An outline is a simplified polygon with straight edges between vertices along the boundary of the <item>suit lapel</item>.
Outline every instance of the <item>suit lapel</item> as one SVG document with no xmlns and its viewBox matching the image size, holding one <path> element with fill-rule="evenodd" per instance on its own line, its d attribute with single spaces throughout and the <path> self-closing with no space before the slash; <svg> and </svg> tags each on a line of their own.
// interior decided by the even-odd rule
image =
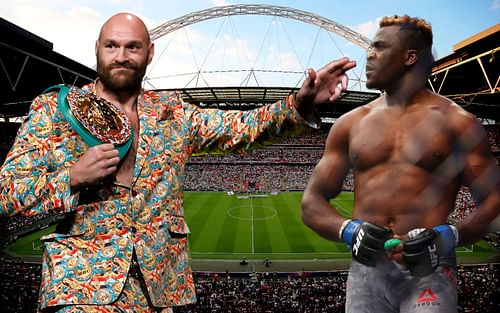
<svg viewBox="0 0 500 313">
<path fill-rule="evenodd" d="M 154 109 L 145 101 L 143 95 L 141 95 L 138 103 L 139 127 L 139 136 L 137 145 L 137 149 L 136 160 L 134 170 L 134 177 L 138 179 L 145 176 L 144 175 L 143 170 L 149 166 L 149 158 L 148 156 L 150 152 L 152 140 L 154 135 L 154 128 L 156 125 L 156 113 Z"/>
</svg>

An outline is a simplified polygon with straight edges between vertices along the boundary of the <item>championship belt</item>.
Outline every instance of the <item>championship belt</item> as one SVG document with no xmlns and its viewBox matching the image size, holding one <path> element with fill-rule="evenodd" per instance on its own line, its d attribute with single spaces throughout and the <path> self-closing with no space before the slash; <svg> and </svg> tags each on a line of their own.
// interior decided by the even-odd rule
<svg viewBox="0 0 500 313">
<path fill-rule="evenodd" d="M 58 85 L 47 88 L 43 93 L 59 89 L 57 101 L 58 107 L 65 119 L 70 125 L 79 135 L 89 147 L 105 143 L 112 143 L 119 152 L 120 160 L 127 153 L 130 148 L 133 141 L 133 133 L 130 121 L 125 114 L 108 101 L 92 93 L 86 93 L 75 87 L 70 88 L 64 85 Z"/>
</svg>

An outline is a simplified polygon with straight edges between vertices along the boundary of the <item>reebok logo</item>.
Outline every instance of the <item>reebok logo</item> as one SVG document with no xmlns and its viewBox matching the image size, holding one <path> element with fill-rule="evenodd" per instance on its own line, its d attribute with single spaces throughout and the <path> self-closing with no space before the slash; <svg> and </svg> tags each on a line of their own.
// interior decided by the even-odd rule
<svg viewBox="0 0 500 313">
<path fill-rule="evenodd" d="M 440 304 L 436 296 L 431 289 L 432 288 L 426 288 L 420 295 L 413 306 L 413 308 L 434 307 L 440 306 Z"/>
<path fill-rule="evenodd" d="M 426 288 L 422 293 L 417 300 L 417 303 L 426 302 L 437 301 L 437 299 L 436 297 L 430 288 Z"/>
<path fill-rule="evenodd" d="M 356 237 L 355 242 L 353 248 L 354 255 L 358 255 L 359 248 L 361 245 L 362 240 L 364 235 L 364 233 L 363 229 L 360 229 Z"/>
</svg>

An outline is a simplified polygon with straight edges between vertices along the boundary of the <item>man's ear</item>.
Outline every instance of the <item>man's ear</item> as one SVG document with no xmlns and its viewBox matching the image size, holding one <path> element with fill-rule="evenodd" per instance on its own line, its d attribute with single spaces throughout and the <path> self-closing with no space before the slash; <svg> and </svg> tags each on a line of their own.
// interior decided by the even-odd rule
<svg viewBox="0 0 500 313">
<path fill-rule="evenodd" d="M 98 53 L 99 45 L 99 41 L 97 40 L 96 39 L 95 48 L 95 54 L 97 57 Z"/>
<path fill-rule="evenodd" d="M 154 54 L 154 44 L 152 41 L 149 48 L 148 60 L 147 64 L 149 65 L 151 62 L 153 58 Z"/>
<path fill-rule="evenodd" d="M 409 65 L 408 66 L 416 64 L 418 59 L 418 51 L 414 49 L 408 49 L 406 53 L 406 58 L 405 65 Z"/>
</svg>

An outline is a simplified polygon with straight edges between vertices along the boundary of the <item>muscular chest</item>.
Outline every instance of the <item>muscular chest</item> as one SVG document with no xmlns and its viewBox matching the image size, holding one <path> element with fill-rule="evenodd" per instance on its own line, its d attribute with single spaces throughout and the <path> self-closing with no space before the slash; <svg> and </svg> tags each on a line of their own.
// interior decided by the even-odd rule
<svg viewBox="0 0 500 313">
<path fill-rule="evenodd" d="M 349 154 L 354 167 L 358 169 L 363 169 L 390 162 L 411 164 L 429 170 L 434 169 L 450 156 L 453 146 L 453 138 L 441 114 L 428 109 L 428 111 L 403 114 L 391 114 L 382 111 L 367 115 L 353 129 L 350 137 Z"/>
</svg>

